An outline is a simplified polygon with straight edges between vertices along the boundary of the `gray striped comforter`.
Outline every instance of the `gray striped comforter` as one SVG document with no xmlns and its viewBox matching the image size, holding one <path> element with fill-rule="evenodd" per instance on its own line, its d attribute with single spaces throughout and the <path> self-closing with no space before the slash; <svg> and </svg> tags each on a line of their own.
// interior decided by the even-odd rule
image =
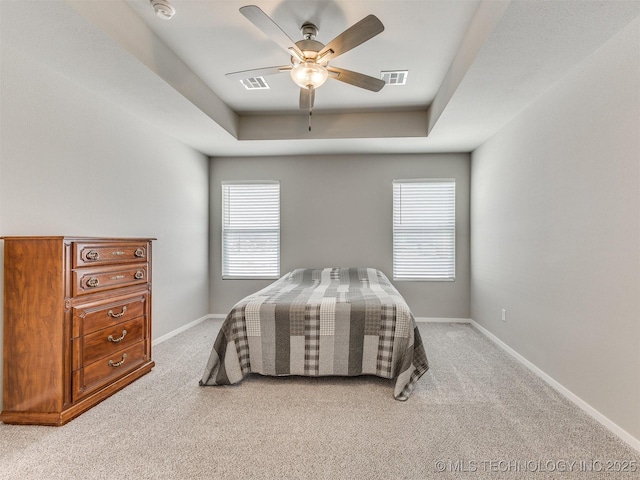
<svg viewBox="0 0 640 480">
<path fill-rule="evenodd" d="M 248 374 L 321 376 L 332 375 L 352 376 L 370 374 L 385 378 L 396 378 L 394 397 L 399 400 L 407 400 L 418 380 L 429 368 L 425 351 L 411 311 L 402 297 L 382 272 L 371 268 L 326 268 L 322 269 L 297 269 L 287 274 L 269 286 L 245 298 L 236 304 L 226 318 L 216 339 L 200 385 L 227 385 L 239 382 Z"/>
</svg>

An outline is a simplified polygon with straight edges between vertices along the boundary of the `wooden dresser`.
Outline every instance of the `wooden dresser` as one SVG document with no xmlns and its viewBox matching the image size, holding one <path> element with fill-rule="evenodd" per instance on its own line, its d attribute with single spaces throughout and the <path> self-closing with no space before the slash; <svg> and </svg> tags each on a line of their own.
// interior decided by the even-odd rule
<svg viewBox="0 0 640 480">
<path fill-rule="evenodd" d="M 3 409 L 0 418 L 3 423 L 21 424 L 62 425 L 150 371 L 155 364 L 151 359 L 151 243 L 151 239 L 50 237 L 4 237 Z"/>
</svg>

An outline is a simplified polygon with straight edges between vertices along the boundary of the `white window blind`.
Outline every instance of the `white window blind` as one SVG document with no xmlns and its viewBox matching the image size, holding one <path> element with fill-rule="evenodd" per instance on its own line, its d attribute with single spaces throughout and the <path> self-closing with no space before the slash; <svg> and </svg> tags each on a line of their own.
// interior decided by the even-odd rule
<svg viewBox="0 0 640 480">
<path fill-rule="evenodd" d="M 280 252 L 280 182 L 256 182 L 250 183 L 222 182 L 222 278 L 279 278 Z"/>
<path fill-rule="evenodd" d="M 428 280 L 451 281 L 455 280 L 455 179 L 425 179 L 423 180 L 394 180 L 393 185 L 393 276 L 395 280 Z"/>
</svg>

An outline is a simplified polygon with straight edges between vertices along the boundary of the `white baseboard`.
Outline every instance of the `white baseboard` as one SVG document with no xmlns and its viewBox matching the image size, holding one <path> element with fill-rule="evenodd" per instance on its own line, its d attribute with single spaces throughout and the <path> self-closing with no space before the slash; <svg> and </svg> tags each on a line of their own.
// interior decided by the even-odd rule
<svg viewBox="0 0 640 480">
<path fill-rule="evenodd" d="M 512 356 L 543 380 L 553 388 L 618 437 L 638 452 L 640 452 L 640 440 L 636 438 L 587 403 L 521 355 L 506 344 L 481 325 L 471 319 L 470 322 L 474 327 L 494 343 Z"/>
<path fill-rule="evenodd" d="M 455 318 L 433 317 L 414 317 L 416 322 L 425 323 L 470 323 L 473 321 L 468 318 Z"/>
<path fill-rule="evenodd" d="M 208 314 L 202 317 L 193 321 L 174 330 L 160 337 L 153 340 L 152 342 L 152 346 L 155 346 L 183 332 L 204 321 L 210 318 L 214 318 L 216 316 Z"/>
</svg>

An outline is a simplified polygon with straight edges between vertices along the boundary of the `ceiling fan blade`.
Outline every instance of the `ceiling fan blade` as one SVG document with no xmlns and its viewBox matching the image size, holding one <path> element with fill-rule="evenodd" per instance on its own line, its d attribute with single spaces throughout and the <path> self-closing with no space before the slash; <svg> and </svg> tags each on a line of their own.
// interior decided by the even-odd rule
<svg viewBox="0 0 640 480">
<path fill-rule="evenodd" d="M 299 105 L 300 110 L 310 110 L 313 108 L 315 96 L 315 88 L 301 88 L 300 90 Z"/>
<path fill-rule="evenodd" d="M 239 8 L 239 11 L 250 21 L 264 33 L 274 42 L 282 48 L 291 54 L 295 52 L 300 58 L 304 58 L 303 54 L 292 39 L 261 9 L 254 5 L 250 5 Z"/>
<path fill-rule="evenodd" d="M 327 59 L 334 58 L 354 48 L 384 31 L 384 26 L 376 16 L 369 15 L 346 30 L 331 41 L 317 54 L 319 58 L 327 57 Z"/>
<path fill-rule="evenodd" d="M 285 66 L 281 66 L 267 67 L 247 70 L 229 73 L 226 74 L 226 77 L 232 80 L 241 80 L 254 77 L 264 76 L 271 75 L 291 70 L 293 68 L 289 65 Z"/>
<path fill-rule="evenodd" d="M 383 80 L 356 72 L 334 67 L 327 67 L 327 71 L 329 72 L 329 77 L 361 88 L 376 92 L 381 90 L 385 83 Z"/>
</svg>

